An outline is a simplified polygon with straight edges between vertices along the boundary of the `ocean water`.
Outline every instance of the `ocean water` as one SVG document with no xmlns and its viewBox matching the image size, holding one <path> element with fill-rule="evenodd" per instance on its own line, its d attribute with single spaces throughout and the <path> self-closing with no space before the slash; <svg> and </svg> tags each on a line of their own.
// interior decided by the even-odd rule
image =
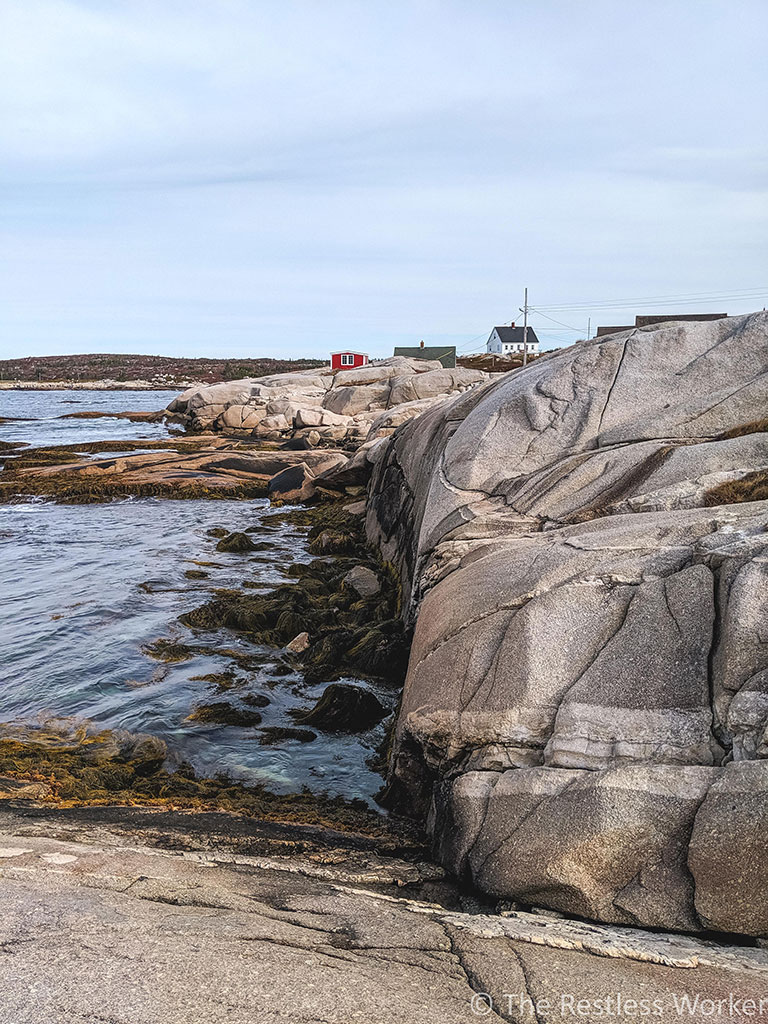
<svg viewBox="0 0 768 1024">
<path fill-rule="evenodd" d="M 116 412 L 150 412 L 163 410 L 179 392 L 173 391 L 19 391 L 0 390 L 0 441 L 28 444 L 36 447 L 91 442 L 101 440 L 161 440 L 169 437 L 169 429 L 162 423 L 133 423 L 129 420 L 106 417 L 94 419 L 65 419 L 68 414 L 85 411 Z"/>
<path fill-rule="evenodd" d="M 179 614 L 205 602 L 214 588 L 238 586 L 248 580 L 254 593 L 286 580 L 285 569 L 295 561 L 309 561 L 303 532 L 287 524 L 251 534 L 254 540 L 270 540 L 270 550 L 244 555 L 219 553 L 206 531 L 215 525 L 234 530 L 258 528 L 271 511 L 266 501 L 174 501 L 131 499 L 97 505 L 67 506 L 39 500 L 0 507 L 0 724 L 71 716 L 109 727 L 161 736 L 168 744 L 170 764 L 189 761 L 201 775 L 224 771 L 243 781 L 264 783 L 278 793 L 302 789 L 371 799 L 383 781 L 365 764 L 384 735 L 384 725 L 362 735 L 347 736 L 319 733 L 313 742 L 284 741 L 275 747 L 259 744 L 260 728 L 195 724 L 187 719 L 197 704 L 225 700 L 239 706 L 243 694 L 266 698 L 262 726 L 295 726 L 288 711 L 312 706 L 326 684 L 307 686 L 300 675 L 278 675 L 276 652 L 226 631 L 193 634 L 177 621 Z M 0 425 L 0 439 L 44 445 L 100 440 L 157 439 L 166 435 L 165 427 L 108 419 L 56 421 L 50 409 L 72 409 L 65 392 L 57 392 L 52 408 L 46 392 L 0 392 L 0 417 L 21 417 Z M 71 392 L 81 409 L 161 409 L 173 395 L 154 392 Z M 171 664 L 151 659 L 142 648 L 160 637 L 202 645 L 207 649 L 189 660 Z M 226 693 L 197 677 L 234 668 L 236 687 Z M 221 650 L 237 649 L 255 661 L 248 671 L 237 667 Z M 383 704 L 394 707 L 392 691 L 375 689 Z M 185 577 L 189 569 L 210 574 L 202 580 Z"/>
</svg>

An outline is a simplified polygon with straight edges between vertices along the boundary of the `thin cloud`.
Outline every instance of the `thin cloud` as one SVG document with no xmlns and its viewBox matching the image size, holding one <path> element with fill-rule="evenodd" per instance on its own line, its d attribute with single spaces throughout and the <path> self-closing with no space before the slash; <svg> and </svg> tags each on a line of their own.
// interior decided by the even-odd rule
<svg viewBox="0 0 768 1024">
<path fill-rule="evenodd" d="M 536 5 L 462 0 L 418 0 L 405 4 L 299 0 L 136 0 L 129 5 L 91 0 L 11 0 L 0 13 L 0 144 L 3 187 L 0 316 L 2 354 L 116 349 L 191 354 L 325 354 L 328 348 L 351 343 L 383 356 L 398 342 L 468 340 L 517 313 L 524 284 L 540 305 L 593 297 L 734 290 L 768 281 L 764 124 L 766 75 L 762 49 L 768 10 L 760 0 L 731 4 L 544 0 Z M 564 344 L 577 336 L 541 320 L 536 325 L 546 344 Z"/>
</svg>

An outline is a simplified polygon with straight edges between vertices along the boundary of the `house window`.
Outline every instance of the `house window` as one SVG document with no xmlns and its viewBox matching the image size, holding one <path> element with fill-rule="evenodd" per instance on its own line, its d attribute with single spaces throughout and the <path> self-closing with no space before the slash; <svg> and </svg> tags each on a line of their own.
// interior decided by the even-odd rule
<svg viewBox="0 0 768 1024">
<path fill-rule="evenodd" d="M 341 366 L 354 366 L 354 355 L 350 353 L 345 353 L 341 355 Z"/>
</svg>

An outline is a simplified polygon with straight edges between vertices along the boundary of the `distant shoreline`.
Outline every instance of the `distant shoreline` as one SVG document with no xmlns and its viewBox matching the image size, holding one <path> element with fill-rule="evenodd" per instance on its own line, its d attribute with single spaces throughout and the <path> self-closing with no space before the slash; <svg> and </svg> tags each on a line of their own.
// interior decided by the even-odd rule
<svg viewBox="0 0 768 1024">
<path fill-rule="evenodd" d="M 17 381 L 0 381 L 0 391 L 22 390 L 33 391 L 52 391 L 57 390 L 82 391 L 182 391 L 196 385 L 203 386 L 200 382 L 182 382 L 160 383 L 140 380 L 119 382 L 110 380 L 94 381 Z"/>
</svg>

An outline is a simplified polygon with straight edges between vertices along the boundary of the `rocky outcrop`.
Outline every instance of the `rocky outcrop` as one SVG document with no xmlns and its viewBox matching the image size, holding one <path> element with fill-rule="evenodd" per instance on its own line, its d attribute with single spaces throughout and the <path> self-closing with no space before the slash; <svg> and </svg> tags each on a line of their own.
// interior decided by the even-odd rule
<svg viewBox="0 0 768 1024">
<path fill-rule="evenodd" d="M 703 323 L 681 323 L 634 330 L 579 344 L 441 404 L 398 430 L 376 455 L 368 513 L 368 535 L 402 571 L 408 618 L 416 624 L 409 669 L 395 735 L 389 783 L 390 798 L 428 814 L 437 853 L 444 863 L 487 893 L 614 923 L 768 934 L 767 880 L 759 847 L 768 821 L 768 688 L 768 501 L 715 505 L 724 483 L 768 472 L 768 434 L 758 429 L 768 400 L 768 314 Z"/>
<path fill-rule="evenodd" d="M 48 450 L 25 450 L 23 459 L 9 459 L 0 477 L 0 499 L 11 499 L 19 495 L 40 495 L 53 497 L 65 502 L 91 502 L 132 495 L 167 497 L 253 497 L 270 495 L 274 500 L 287 501 L 308 500 L 314 496 L 316 478 L 327 472 L 341 469 L 348 462 L 347 455 L 331 449 L 307 450 L 276 450 L 218 437 L 203 442 L 193 439 L 175 439 L 166 443 L 166 447 L 111 457 L 88 458 L 81 453 L 60 450 L 51 465 Z"/>
<path fill-rule="evenodd" d="M 274 439 L 317 432 L 318 438 L 336 442 L 348 439 L 358 444 L 363 440 L 390 435 L 396 426 L 430 406 L 487 380 L 488 373 L 460 368 L 446 371 L 439 362 L 395 357 L 358 368 L 338 371 L 313 370 L 190 388 L 171 403 L 166 412 L 196 431 L 213 429 L 241 438 Z"/>
</svg>

